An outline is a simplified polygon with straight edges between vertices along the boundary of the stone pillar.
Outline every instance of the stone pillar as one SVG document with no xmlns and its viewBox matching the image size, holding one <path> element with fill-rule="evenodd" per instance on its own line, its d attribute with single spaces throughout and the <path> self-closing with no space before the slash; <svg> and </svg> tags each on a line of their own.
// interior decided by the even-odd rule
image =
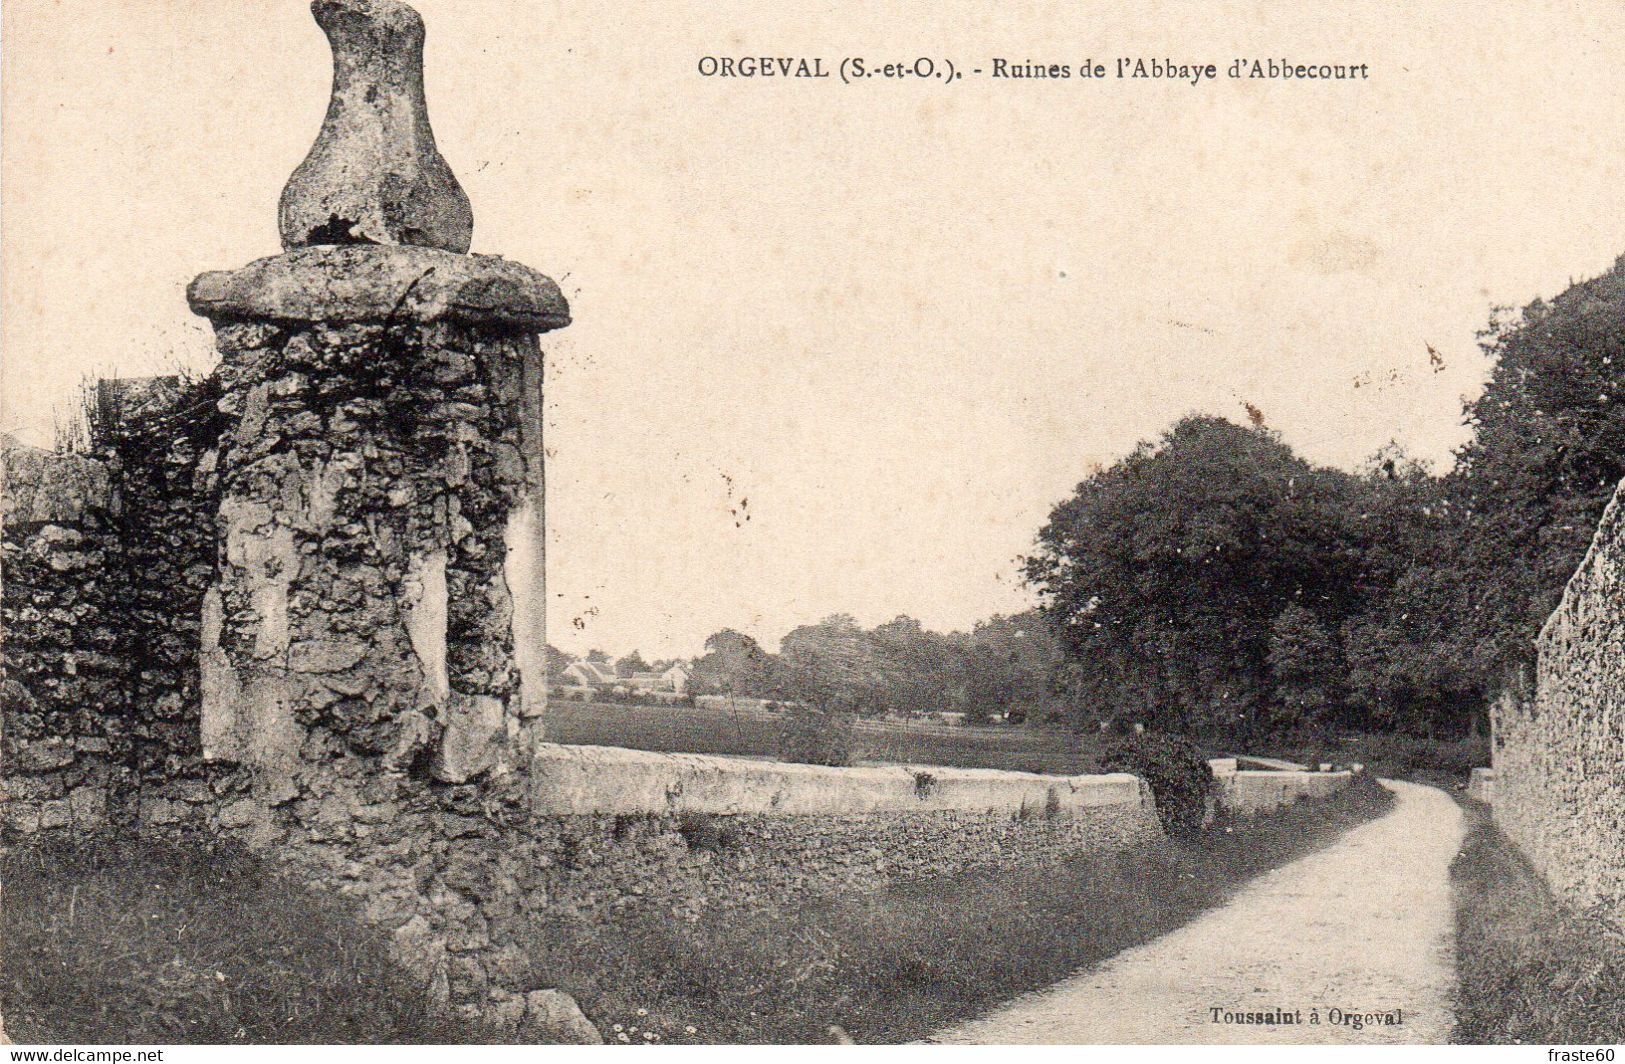
<svg viewBox="0 0 1625 1064">
<path fill-rule="evenodd" d="M 335 52 L 333 98 L 318 141 L 283 193 L 280 216 L 285 253 L 230 272 L 205 273 L 187 291 L 192 309 L 213 322 L 220 356 L 220 576 L 204 607 L 202 724 L 206 757 L 249 766 L 256 798 L 273 805 L 296 796 L 305 770 L 360 757 L 382 769 L 460 783 L 516 765 L 539 734 L 546 692 L 542 584 L 541 360 L 537 335 L 569 323 L 567 304 L 552 280 L 497 257 L 466 254 L 472 223 L 465 196 L 434 147 L 421 92 L 422 21 L 395 0 L 317 0 L 312 7 Z"/>
</svg>

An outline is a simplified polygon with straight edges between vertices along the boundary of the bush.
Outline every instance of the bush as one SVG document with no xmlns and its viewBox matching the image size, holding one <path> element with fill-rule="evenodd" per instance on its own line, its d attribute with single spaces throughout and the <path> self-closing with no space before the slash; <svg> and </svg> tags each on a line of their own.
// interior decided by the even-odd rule
<svg viewBox="0 0 1625 1064">
<path fill-rule="evenodd" d="M 845 766 L 851 764 L 853 745 L 854 721 L 850 715 L 827 711 L 808 706 L 790 704 L 779 737 L 778 755 L 782 760 L 829 766 Z"/>
<path fill-rule="evenodd" d="M 1179 736 L 1147 733 L 1114 736 L 1103 753 L 1100 764 L 1104 771 L 1128 772 L 1145 779 L 1152 791 L 1160 819 L 1166 831 L 1175 836 L 1190 836 L 1200 831 L 1206 812 L 1206 800 L 1213 786 L 1213 772 L 1199 748 L 1189 740 Z"/>
</svg>

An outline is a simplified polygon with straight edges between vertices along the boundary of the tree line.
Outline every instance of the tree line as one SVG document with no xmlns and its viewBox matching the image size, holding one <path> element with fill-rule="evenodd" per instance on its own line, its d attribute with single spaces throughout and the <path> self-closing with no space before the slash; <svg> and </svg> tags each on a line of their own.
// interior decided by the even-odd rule
<svg viewBox="0 0 1625 1064">
<path fill-rule="evenodd" d="M 1188 417 L 1113 465 L 1090 474 L 1051 514 L 1023 567 L 1062 655 L 1056 678 L 1077 717 L 1129 717 L 1164 730 L 1194 732 L 1241 741 L 1303 729 L 1350 729 L 1453 737 L 1482 727 L 1488 702 L 1510 684 L 1527 684 L 1539 627 L 1554 608 L 1625 468 L 1625 262 L 1623 257 L 1609 273 L 1514 313 L 1498 312 L 1480 339 L 1494 366 L 1483 393 L 1463 405 L 1471 435 L 1448 472 L 1438 476 L 1391 444 L 1354 472 L 1312 465 L 1259 423 L 1243 427 L 1215 417 Z"/>
<path fill-rule="evenodd" d="M 865 630 L 850 615 L 838 614 L 787 633 L 777 654 L 768 653 L 750 636 L 728 629 L 708 638 L 704 655 L 695 662 L 690 683 L 693 692 L 801 702 L 830 713 L 911 716 L 940 712 L 964 713 L 966 723 L 980 723 L 996 717 L 1018 719 L 1059 711 L 1052 682 L 1060 652 L 1046 623 L 1033 612 L 979 621 L 970 632 L 935 633 L 907 615 Z"/>
</svg>

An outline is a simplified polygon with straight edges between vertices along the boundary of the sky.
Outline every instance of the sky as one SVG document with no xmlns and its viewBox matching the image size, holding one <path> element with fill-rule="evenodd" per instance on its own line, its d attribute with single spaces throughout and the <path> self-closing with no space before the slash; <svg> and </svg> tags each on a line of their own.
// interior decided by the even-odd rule
<svg viewBox="0 0 1625 1064">
<path fill-rule="evenodd" d="M 568 3 L 420 0 L 428 28 L 426 82 L 436 139 L 475 207 L 474 251 L 515 258 L 557 279 L 572 304 L 573 325 L 546 337 L 550 641 L 568 649 L 688 656 L 721 627 L 746 631 L 772 649 L 788 629 L 842 611 L 871 626 L 904 612 L 939 630 L 1030 605 L 1016 564 L 1052 507 L 1086 475 L 1191 412 L 1245 419 L 1245 402 L 1309 460 L 1351 468 L 1391 439 L 1443 469 L 1463 437 L 1459 408 L 1488 372 L 1474 339 L 1495 305 L 1521 305 L 1605 270 L 1625 248 L 1619 116 L 1625 112 L 1625 5 L 1607 0 L 1512 3 L 1075 3 Z M 3 298 L 0 429 L 42 444 L 82 379 L 210 366 L 211 333 L 183 301 L 190 278 L 278 252 L 274 205 L 321 123 L 331 70 L 326 43 L 299 0 L 15 0 L 4 7 Z M 1219 82 L 795 80 L 701 78 L 702 56 L 949 58 L 960 68 L 1142 57 L 1218 63 Z M 1292 83 L 1224 79 L 1231 58 L 1368 63 L 1368 82 Z"/>
</svg>

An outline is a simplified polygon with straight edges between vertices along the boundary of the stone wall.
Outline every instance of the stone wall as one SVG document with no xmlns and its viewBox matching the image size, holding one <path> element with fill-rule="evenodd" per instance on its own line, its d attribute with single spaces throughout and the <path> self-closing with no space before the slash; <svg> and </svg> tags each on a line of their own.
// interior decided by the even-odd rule
<svg viewBox="0 0 1625 1064">
<path fill-rule="evenodd" d="M 123 637 L 121 653 L 129 665 L 125 720 L 131 740 L 132 767 L 142 786 L 141 817 L 159 823 L 181 816 L 208 800 L 200 733 L 200 631 L 203 595 L 215 574 L 218 502 L 214 469 L 220 420 L 216 405 L 219 390 L 213 378 L 191 381 L 165 377 L 101 382 L 97 387 L 91 437 L 93 450 L 110 464 L 119 501 L 113 586 L 118 589 L 117 612 Z"/>
<path fill-rule="evenodd" d="M 199 737 L 199 606 L 213 567 L 216 538 L 210 469 L 216 416 L 210 381 L 183 383 L 174 377 L 99 382 L 91 397 L 89 454 L 55 453 L 5 442 L 4 551 L 5 684 L 3 689 L 5 822 L 12 831 L 101 827 L 163 812 L 166 798 L 189 808 L 207 801 Z"/>
<path fill-rule="evenodd" d="M 1214 771 L 1215 795 L 1218 805 L 1231 814 L 1244 816 L 1275 811 L 1305 800 L 1329 797 L 1348 787 L 1352 781 L 1355 772 L 1347 770 L 1321 772 L 1240 770 L 1234 757 L 1209 761 Z"/>
<path fill-rule="evenodd" d="M 1601 906 L 1616 917 L 1625 916 L 1625 652 L 1625 506 L 1617 489 L 1586 554 L 1537 640 L 1538 664 L 1532 693 L 1510 687 L 1494 705 L 1494 820 L 1560 894 L 1580 906 Z"/>
<path fill-rule="evenodd" d="M 269 809 L 245 793 L 216 805 L 213 827 L 274 850 L 311 880 L 358 899 L 369 919 L 390 931 L 397 960 L 427 981 L 432 993 L 468 1014 L 510 1025 L 526 994 L 541 986 L 522 945 L 539 920 L 590 920 L 634 906 L 680 921 L 714 909 L 789 911 L 813 895 L 873 891 L 894 883 L 976 869 L 1031 868 L 1161 837 L 1148 789 L 1135 776 L 1051 777 L 981 770 L 830 768 L 601 748 L 542 746 L 529 772 L 458 786 L 359 769 L 359 761 L 334 761 L 323 771 L 303 773 L 301 797 Z"/>
<path fill-rule="evenodd" d="M 128 634 L 119 614 L 114 562 L 118 552 L 117 507 L 108 464 L 86 455 L 54 454 L 4 439 L 3 565 L 4 679 L 0 683 L 0 763 L 3 767 L 3 823 L 7 831 L 26 833 L 42 829 L 104 826 L 120 809 L 133 816 L 128 800 L 135 792 L 132 737 L 128 716 L 131 667 L 124 653 Z"/>
</svg>

